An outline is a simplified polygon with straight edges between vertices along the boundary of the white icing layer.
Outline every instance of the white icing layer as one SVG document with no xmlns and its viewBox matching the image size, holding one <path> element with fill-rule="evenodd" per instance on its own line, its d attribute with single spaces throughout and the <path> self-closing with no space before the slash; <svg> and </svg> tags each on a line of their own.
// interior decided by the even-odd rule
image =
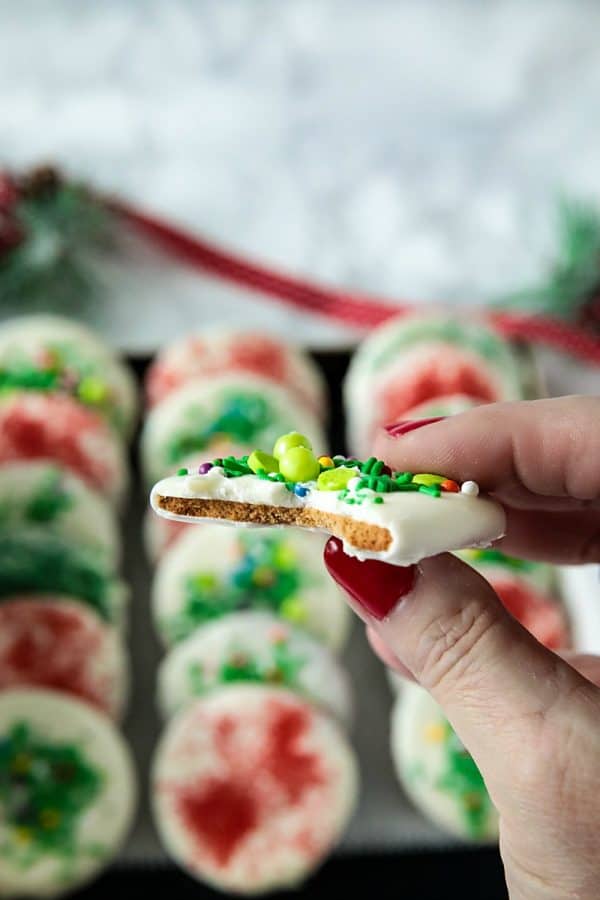
<svg viewBox="0 0 600 900">
<path fill-rule="evenodd" d="M 399 565 L 408 565 L 441 552 L 475 546 L 486 546 L 504 534 L 505 515 L 501 506 L 490 499 L 462 493 L 443 493 L 438 497 L 418 492 L 401 492 L 381 494 L 382 503 L 373 503 L 375 495 L 369 491 L 352 491 L 344 498 L 339 491 L 323 491 L 315 489 L 314 482 L 306 484 L 307 494 L 301 498 L 278 482 L 247 475 L 236 478 L 226 478 L 221 468 L 215 467 L 204 475 L 171 476 L 157 483 L 151 493 L 151 506 L 160 516 L 190 522 L 194 517 L 174 515 L 160 508 L 159 497 L 216 500 L 301 509 L 312 508 L 387 529 L 392 537 L 388 550 L 380 552 L 365 551 L 344 540 L 344 551 L 359 558 L 375 558 Z M 354 505 L 347 502 L 349 498 L 355 499 Z"/>
</svg>

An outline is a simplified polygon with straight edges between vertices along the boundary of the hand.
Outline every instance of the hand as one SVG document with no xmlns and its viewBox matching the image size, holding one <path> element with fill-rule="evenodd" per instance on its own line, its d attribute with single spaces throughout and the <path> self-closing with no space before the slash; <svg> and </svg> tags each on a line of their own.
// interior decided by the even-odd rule
<svg viewBox="0 0 600 900">
<path fill-rule="evenodd" d="M 506 612 L 489 584 L 471 568 L 448 553 L 422 561 L 416 568 L 404 569 L 373 561 L 362 563 L 345 555 L 338 540 L 330 539 L 324 556 L 331 575 L 349 592 L 352 605 L 368 626 L 374 647 L 387 662 L 417 680 L 433 695 L 478 765 L 500 816 L 500 844 L 511 900 L 596 900 L 600 895 L 600 695 L 600 660 L 590 657 L 563 658 L 545 649 Z M 395 469 L 438 472 L 460 481 L 473 479 L 505 505 L 508 517 L 507 534 L 498 546 L 515 555 L 558 562 L 600 562 L 600 398 L 563 398 L 551 400 L 484 406 L 394 437 L 388 433 L 379 438 L 375 452 Z"/>
</svg>

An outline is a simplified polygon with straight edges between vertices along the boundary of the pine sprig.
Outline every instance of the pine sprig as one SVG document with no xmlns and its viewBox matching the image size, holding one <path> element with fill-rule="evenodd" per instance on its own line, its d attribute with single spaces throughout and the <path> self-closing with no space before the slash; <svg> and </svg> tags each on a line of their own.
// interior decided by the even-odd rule
<svg viewBox="0 0 600 900">
<path fill-rule="evenodd" d="M 500 303 L 536 313 L 544 313 L 571 320 L 580 321 L 586 318 L 586 307 L 600 295 L 600 211 L 590 205 L 575 200 L 563 199 L 559 204 L 557 215 L 557 257 L 550 267 L 546 278 L 539 285 L 514 292 L 500 299 Z"/>
<path fill-rule="evenodd" d="M 98 296 L 100 286 L 89 264 L 89 253 L 112 248 L 114 224 L 111 213 L 82 185 L 63 182 L 57 177 L 36 182 L 35 174 L 24 180 L 14 208 L 10 212 L 12 221 L 22 234 L 20 242 L 0 253 L 0 300 L 5 306 L 47 309 L 49 306 L 66 312 L 79 310 L 82 303 Z"/>
</svg>

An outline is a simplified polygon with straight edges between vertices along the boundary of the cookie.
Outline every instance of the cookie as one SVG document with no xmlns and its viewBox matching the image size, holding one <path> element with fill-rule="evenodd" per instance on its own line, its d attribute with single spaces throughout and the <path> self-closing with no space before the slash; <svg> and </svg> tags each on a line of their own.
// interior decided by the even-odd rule
<svg viewBox="0 0 600 900">
<path fill-rule="evenodd" d="M 103 566 L 95 554 L 52 533 L 38 528 L 24 530 L 0 531 L 0 603 L 7 597 L 27 593 L 35 593 L 41 595 L 66 595 L 90 607 L 105 621 L 122 625 L 124 620 L 127 592 L 124 584 L 109 570 Z"/>
<path fill-rule="evenodd" d="M 56 534 L 67 542 L 87 549 L 97 557 L 103 566 L 112 570 L 116 567 L 120 553 L 120 539 L 118 525 L 114 511 L 100 493 L 91 489 L 76 475 L 55 463 L 41 460 L 7 462 L 0 466 L 0 531 L 12 531 L 27 528 L 43 528 L 46 532 Z"/>
<path fill-rule="evenodd" d="M 159 669 L 158 682 L 158 697 L 163 716 L 168 718 L 198 697 L 202 697 L 220 687 L 246 682 L 284 687 L 295 692 L 330 713 L 347 727 L 352 719 L 352 701 L 348 676 L 329 650 L 305 633 L 270 613 L 254 611 L 233 613 L 199 628 L 168 653 Z"/>
<path fill-rule="evenodd" d="M 496 841 L 498 836 L 498 817 L 478 768 L 435 702 L 422 687 L 406 682 L 393 708 L 391 722 L 391 751 L 398 779 L 407 795 L 424 816 L 445 831 L 466 841 L 481 842 Z"/>
<path fill-rule="evenodd" d="M 327 575 L 322 559 L 323 539 L 317 535 L 284 529 L 236 529 L 208 523 L 200 527 L 190 528 L 162 558 L 157 569 L 152 590 L 153 617 L 158 632 L 167 644 L 179 641 L 213 620 L 246 609 L 271 613 L 309 632 L 316 638 L 334 649 L 341 648 L 347 636 L 351 620 L 347 606 L 339 589 Z"/>
<path fill-rule="evenodd" d="M 98 412 L 81 404 L 70 396 L 59 394 L 21 391 L 4 394 L 0 402 L 0 464 L 18 461 L 42 460 L 53 461 L 77 475 L 92 488 L 100 492 L 116 505 L 123 500 L 128 481 L 128 469 L 122 440 Z"/>
<path fill-rule="evenodd" d="M 372 457 L 364 461 L 341 457 L 316 457 L 312 452 L 310 440 L 295 431 L 278 439 L 272 453 L 256 451 L 246 457 L 207 460 L 195 473 L 185 469 L 155 485 L 151 494 L 151 507 L 160 515 L 180 521 L 208 519 L 258 525 L 289 525 L 325 531 L 343 540 L 345 552 L 361 559 L 373 558 L 399 565 L 408 565 L 440 552 L 472 546 L 486 546 L 504 534 L 505 515 L 501 505 L 480 495 L 478 487 L 472 480 L 460 485 L 440 474 L 393 472 L 383 462 Z"/>
<path fill-rule="evenodd" d="M 349 744 L 331 719 L 291 692 L 262 685 L 246 685 L 224 688 L 190 704 L 170 722 L 159 744 L 153 766 L 152 780 L 154 820 L 169 855 L 191 875 L 222 890 L 252 894 L 299 885 L 323 860 L 340 839 L 353 810 L 358 788 L 357 764 Z"/>
<path fill-rule="evenodd" d="M 386 424 L 409 418 L 409 411 L 442 397 L 460 396 L 476 403 L 523 399 L 526 394 L 518 358 L 511 344 L 475 315 L 462 318 L 443 312 L 412 314 L 395 319 L 379 328 L 362 343 L 352 359 L 344 385 L 348 443 L 353 452 L 363 456 L 369 452 L 377 428 Z"/>
<path fill-rule="evenodd" d="M 103 415 L 123 436 L 130 436 L 136 419 L 137 409 L 137 392 L 132 373 L 93 332 L 79 323 L 60 317 L 48 315 L 32 315 L 11 320 L 0 327 L 0 387 L 3 393 L 14 390 L 34 390 L 40 392 L 70 396 L 84 406 Z"/>
<path fill-rule="evenodd" d="M 241 447 L 271 445 L 279 434 L 293 427 L 296 412 L 294 398 L 283 388 L 256 376 L 240 375 L 214 378 L 209 381 L 192 381 L 173 391 L 166 402 L 154 408 L 148 416 L 141 436 L 141 456 L 143 472 L 149 484 L 183 466 L 192 466 L 196 460 L 231 453 L 230 445 Z M 298 423 L 317 446 L 324 446 L 324 437 L 319 421 L 309 411 L 299 411 Z"/>
<path fill-rule="evenodd" d="M 171 344 L 161 351 L 151 365 L 146 376 L 146 393 L 149 407 L 162 402 L 175 390 L 187 382 L 236 372 L 243 379 L 246 375 L 257 376 L 287 389 L 297 402 L 320 418 L 326 406 L 326 391 L 324 381 L 318 368 L 304 352 L 273 337 L 260 333 L 217 330 L 211 329 Z"/>
<path fill-rule="evenodd" d="M 0 860 L 0 895 L 8 897 L 55 897 L 73 890 L 96 875 L 113 860 L 130 828 L 136 801 L 135 775 L 129 751 L 110 720 L 87 704 L 61 693 L 46 690 L 14 689 L 0 694 Z"/>
<path fill-rule="evenodd" d="M 7 598 L 0 603 L 0 692 L 14 687 L 42 687 L 65 692 L 91 704 L 115 720 L 121 719 L 129 688 L 128 662 L 121 637 L 114 627 L 108 624 L 90 608 L 82 603 L 66 597 L 27 595 Z"/>
</svg>

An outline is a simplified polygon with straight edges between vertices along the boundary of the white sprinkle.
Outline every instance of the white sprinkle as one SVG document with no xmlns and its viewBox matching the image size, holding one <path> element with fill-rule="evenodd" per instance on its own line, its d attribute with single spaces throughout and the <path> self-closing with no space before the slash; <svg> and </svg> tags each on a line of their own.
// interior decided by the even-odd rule
<svg viewBox="0 0 600 900">
<path fill-rule="evenodd" d="M 477 483 L 473 481 L 467 481 L 462 484 L 461 489 L 461 493 L 465 494 L 469 496 L 477 496 L 479 493 L 479 487 Z"/>
</svg>

